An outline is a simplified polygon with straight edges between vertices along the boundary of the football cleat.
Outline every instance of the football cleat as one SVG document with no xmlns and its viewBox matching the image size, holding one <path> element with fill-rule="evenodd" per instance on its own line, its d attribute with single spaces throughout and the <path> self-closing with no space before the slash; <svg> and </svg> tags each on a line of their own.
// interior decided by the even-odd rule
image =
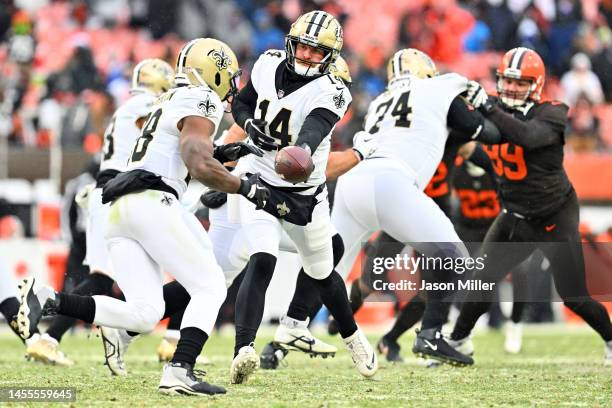
<svg viewBox="0 0 612 408">
<path fill-rule="evenodd" d="M 307 321 L 299 321 L 283 315 L 280 323 L 277 328 L 274 338 L 273 343 L 277 348 L 282 348 L 289 351 L 294 350 L 304 352 L 312 357 L 321 356 L 325 358 L 329 356 L 334 357 L 337 350 L 337 348 L 322 341 L 313 336 L 307 326 Z"/>
<path fill-rule="evenodd" d="M 522 339 L 523 327 L 521 323 L 515 323 L 512 321 L 508 321 L 505 326 L 505 335 L 504 350 L 509 353 L 516 354 L 520 352 L 522 347 Z"/>
<path fill-rule="evenodd" d="M 195 370 L 190 364 L 184 363 L 167 363 L 164 367 L 158 390 L 160 393 L 168 395 L 199 395 L 197 396 L 207 395 L 225 394 L 226 390 L 222 387 L 210 384 L 200 379 L 197 375 L 204 376 L 205 372 L 201 370 Z"/>
<path fill-rule="evenodd" d="M 466 337 L 458 340 L 454 340 L 451 338 L 446 339 L 446 341 L 449 345 L 462 354 L 469 356 L 474 356 L 474 346 L 470 336 Z"/>
<path fill-rule="evenodd" d="M 125 376 L 128 374 L 125 366 L 124 358 L 130 343 L 133 339 L 133 337 L 128 335 L 126 330 L 106 327 L 100 327 L 100 333 L 102 338 L 105 354 L 105 365 L 107 365 L 112 375 L 121 376 Z"/>
<path fill-rule="evenodd" d="M 377 345 L 377 349 L 379 353 L 385 356 L 387 361 L 392 362 L 399 362 L 399 363 L 403 362 L 403 358 L 400 355 L 401 346 L 395 341 L 391 341 L 384 337 L 382 337 L 379 341 Z"/>
<path fill-rule="evenodd" d="M 259 359 L 252 343 L 250 345 L 241 347 L 238 353 L 233 360 L 230 369 L 230 380 L 231 384 L 239 384 L 246 383 L 254 372 L 259 368 Z"/>
<path fill-rule="evenodd" d="M 36 332 L 38 324 L 43 315 L 53 315 L 59 305 L 54 292 L 52 288 L 46 286 L 35 292 L 34 288 L 35 278 L 31 277 L 25 279 L 19 284 L 20 294 L 20 305 L 17 317 L 18 330 L 20 335 L 24 340 L 29 338 Z"/>
<path fill-rule="evenodd" d="M 285 358 L 289 351 L 281 347 L 276 346 L 273 342 L 269 342 L 264 348 L 260 357 L 260 367 L 263 369 L 277 369 L 279 365 Z"/>
<path fill-rule="evenodd" d="M 360 374 L 367 378 L 371 377 L 378 371 L 378 363 L 376 354 L 363 332 L 359 328 L 355 333 L 347 338 L 343 339 L 351 355 L 353 362 Z"/>
<path fill-rule="evenodd" d="M 412 350 L 418 357 L 437 360 L 441 362 L 456 366 L 463 366 L 472 365 L 474 362 L 472 358 L 457 351 L 447 343 L 439 330 L 434 328 L 423 330 L 417 330 L 417 335 Z"/>
<path fill-rule="evenodd" d="M 47 364 L 68 367 L 75 365 L 73 361 L 65 356 L 59 349 L 59 345 L 56 339 L 53 338 L 45 333 L 45 334 L 37 336 L 35 341 L 29 342 L 27 343 L 26 354 L 26 358 Z"/>
<path fill-rule="evenodd" d="M 604 366 L 607 366 L 612 367 L 612 340 L 606 342 L 604 350 L 605 351 Z"/>
</svg>

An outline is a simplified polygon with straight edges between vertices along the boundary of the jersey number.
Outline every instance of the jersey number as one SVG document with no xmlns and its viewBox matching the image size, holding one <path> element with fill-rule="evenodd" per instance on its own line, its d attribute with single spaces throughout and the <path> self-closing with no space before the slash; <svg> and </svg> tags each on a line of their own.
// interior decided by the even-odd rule
<svg viewBox="0 0 612 408">
<path fill-rule="evenodd" d="M 116 119 L 114 116 L 106 129 L 104 136 L 103 157 L 105 161 L 110 159 L 114 153 L 114 139 L 115 123 Z"/>
<path fill-rule="evenodd" d="M 424 191 L 426 195 L 432 198 L 436 198 L 444 195 L 449 192 L 449 187 L 448 183 L 446 179 L 448 175 L 448 168 L 444 162 L 440 162 L 439 166 L 437 168 L 435 173 L 427 186 Z"/>
<path fill-rule="evenodd" d="M 496 217 L 500 211 L 500 207 L 495 190 L 485 190 L 477 191 L 469 189 L 458 189 L 457 191 L 461 205 L 461 212 L 464 217 L 471 219 L 478 219 L 483 218 L 488 219 Z"/>
<path fill-rule="evenodd" d="M 286 108 L 282 108 L 268 125 L 270 136 L 277 140 L 278 148 L 279 150 L 289 145 L 289 143 L 292 139 L 292 137 L 289 133 L 289 129 L 290 117 L 292 112 Z M 261 119 L 266 120 L 267 111 L 270 103 L 270 100 L 262 100 L 258 105 L 261 112 Z"/>
<path fill-rule="evenodd" d="M 412 113 L 412 109 L 409 103 L 410 91 L 406 91 L 400 95 L 396 102 L 391 114 L 396 119 L 395 124 L 396 127 L 402 127 L 407 128 L 411 126 L 411 121 L 409 117 Z M 389 110 L 394 101 L 394 97 L 379 105 L 375 113 L 380 115 L 374 125 L 367 132 L 371 134 L 377 133 L 380 130 L 379 125 Z"/>
<path fill-rule="evenodd" d="M 490 157 L 495 173 L 500 177 L 504 176 L 507 180 L 516 181 L 521 180 L 527 176 L 527 170 L 522 147 L 514 144 L 511 152 L 510 144 L 506 143 L 501 145 L 483 145 L 483 148 Z"/>
<path fill-rule="evenodd" d="M 137 141 L 133 152 L 130 161 L 134 163 L 142 160 L 146 153 L 149 144 L 153 138 L 153 134 L 157 127 L 162 111 L 163 110 L 159 109 L 152 114 L 149 114 L 142 129 L 141 134 Z"/>
</svg>

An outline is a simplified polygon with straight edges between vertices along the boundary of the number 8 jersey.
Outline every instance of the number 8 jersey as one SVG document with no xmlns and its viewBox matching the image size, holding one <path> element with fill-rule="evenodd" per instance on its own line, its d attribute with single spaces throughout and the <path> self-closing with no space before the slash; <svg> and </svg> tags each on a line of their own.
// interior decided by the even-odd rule
<svg viewBox="0 0 612 408">
<path fill-rule="evenodd" d="M 214 125 L 213 137 L 216 132 L 224 112 L 224 106 L 217 94 L 206 86 L 185 86 L 172 89 L 160 96 L 149 113 L 140 135 L 133 148 L 127 170 L 142 169 L 161 176 L 163 181 L 177 192 L 179 200 L 187 188 L 188 176 L 188 171 L 182 159 L 179 146 L 180 132 L 178 125 L 181 119 L 190 116 L 200 116 L 211 120 Z"/>
<path fill-rule="evenodd" d="M 365 121 L 365 131 L 376 135 L 379 147 L 372 157 L 383 157 L 393 159 L 401 163 L 414 175 L 418 188 L 422 190 L 427 186 L 442 158 L 448 136 L 447 119 L 449 108 L 453 99 L 466 89 L 468 79 L 457 74 L 446 74 L 430 78 L 422 79 L 412 76 L 394 83 L 370 104 Z"/>
<path fill-rule="evenodd" d="M 253 68 L 250 80 L 258 96 L 254 117 L 267 120 L 269 135 L 276 139 L 280 149 L 286 146 L 295 144 L 303 123 L 310 112 L 317 108 L 324 108 L 336 114 L 339 118 L 343 117 L 352 99 L 349 91 L 342 81 L 329 74 L 316 78 L 288 94 L 282 89 L 277 89 L 276 78 L 279 66 L 286 63 L 286 52 L 279 50 L 268 50 L 258 58 Z M 274 170 L 274 162 L 276 151 L 266 152 L 262 158 L 251 154 L 239 160 L 238 171 L 242 173 L 260 173 L 262 178 L 271 185 L 285 187 L 311 187 L 318 186 L 326 181 L 325 172 L 331 145 L 331 131 L 312 154 L 313 161 L 315 168 L 309 179 L 305 183 L 292 184 L 282 179 Z"/>
</svg>

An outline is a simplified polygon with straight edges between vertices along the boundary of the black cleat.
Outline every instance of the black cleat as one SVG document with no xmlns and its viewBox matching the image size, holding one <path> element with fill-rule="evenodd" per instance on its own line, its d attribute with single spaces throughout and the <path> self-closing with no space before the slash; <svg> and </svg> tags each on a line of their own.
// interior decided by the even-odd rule
<svg viewBox="0 0 612 408">
<path fill-rule="evenodd" d="M 36 294 L 34 291 L 35 278 L 30 277 L 25 279 L 19 284 L 20 294 L 20 305 L 18 313 L 16 317 L 17 325 L 17 329 L 22 339 L 27 339 L 37 332 L 37 326 L 43 316 L 45 316 L 57 314 L 57 310 L 59 303 L 54 291 L 49 287 L 42 287 Z"/>
<path fill-rule="evenodd" d="M 449 345 L 444 338 L 439 330 L 434 328 L 423 330 L 417 330 L 417 335 L 412 349 L 413 353 L 422 358 L 432 359 L 455 366 L 462 366 L 473 365 L 474 361 L 472 358 L 459 352 Z"/>
<path fill-rule="evenodd" d="M 272 370 L 277 369 L 280 363 L 288 353 L 289 351 L 270 342 L 264 348 L 261 354 L 260 359 L 260 367 L 263 369 L 270 369 Z"/>
<path fill-rule="evenodd" d="M 404 361 L 400 354 L 401 347 L 397 342 L 388 340 L 383 336 L 377 344 L 377 349 L 379 353 L 385 356 L 387 361 L 400 363 Z"/>
<path fill-rule="evenodd" d="M 329 322 L 328 324 L 328 328 L 327 330 L 329 335 L 337 335 L 339 332 L 338 325 L 335 319 L 332 318 Z"/>
<path fill-rule="evenodd" d="M 194 370 L 190 364 L 184 363 L 169 363 L 165 365 L 160 383 L 158 389 L 160 393 L 168 395 L 178 394 L 187 395 L 208 395 L 225 394 L 226 390 L 222 387 L 210 384 L 195 376 L 197 375 L 205 375 L 205 372 L 200 370 Z"/>
</svg>

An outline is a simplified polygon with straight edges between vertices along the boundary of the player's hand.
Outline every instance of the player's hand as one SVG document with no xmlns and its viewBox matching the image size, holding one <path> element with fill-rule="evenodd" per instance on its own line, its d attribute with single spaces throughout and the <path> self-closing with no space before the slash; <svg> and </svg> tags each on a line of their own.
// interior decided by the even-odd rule
<svg viewBox="0 0 612 408">
<path fill-rule="evenodd" d="M 491 98 L 489 98 L 486 92 L 478 82 L 474 81 L 469 81 L 467 85 L 466 96 L 465 98 L 467 102 L 475 108 L 480 110 L 485 114 L 490 112 L 493 107 L 493 103 Z"/>
<path fill-rule="evenodd" d="M 209 190 L 205 193 L 200 196 L 200 202 L 205 206 L 211 209 L 215 209 L 220 207 L 226 203 L 227 199 L 227 193 L 213 190 Z"/>
<path fill-rule="evenodd" d="M 91 183 L 86 185 L 78 191 L 75 197 L 75 201 L 79 207 L 80 207 L 84 210 L 88 210 L 88 205 L 89 197 L 92 191 L 96 188 L 96 184 L 95 183 Z"/>
<path fill-rule="evenodd" d="M 270 193 L 269 189 L 260 181 L 259 175 L 258 173 L 250 176 L 241 178 L 241 182 L 240 187 L 237 193 L 242 195 L 255 204 L 256 204 L 256 209 L 261 209 L 265 206 Z"/>
<path fill-rule="evenodd" d="M 365 131 L 360 131 L 355 134 L 353 140 L 353 145 L 352 149 L 359 154 L 361 160 L 362 160 L 372 155 L 377 149 L 378 145 L 373 135 Z"/>
<path fill-rule="evenodd" d="M 264 154 L 262 150 L 256 146 L 249 144 L 241 142 L 236 142 L 217 146 L 214 148 L 213 157 L 222 163 L 230 162 L 235 161 L 244 156 L 249 154 L 253 154 L 260 157 Z"/>
<path fill-rule="evenodd" d="M 266 134 L 265 129 L 267 122 L 261 119 L 248 119 L 245 123 L 245 130 L 250 138 L 256 146 L 266 151 L 276 151 L 278 146 L 275 139 Z"/>
</svg>

